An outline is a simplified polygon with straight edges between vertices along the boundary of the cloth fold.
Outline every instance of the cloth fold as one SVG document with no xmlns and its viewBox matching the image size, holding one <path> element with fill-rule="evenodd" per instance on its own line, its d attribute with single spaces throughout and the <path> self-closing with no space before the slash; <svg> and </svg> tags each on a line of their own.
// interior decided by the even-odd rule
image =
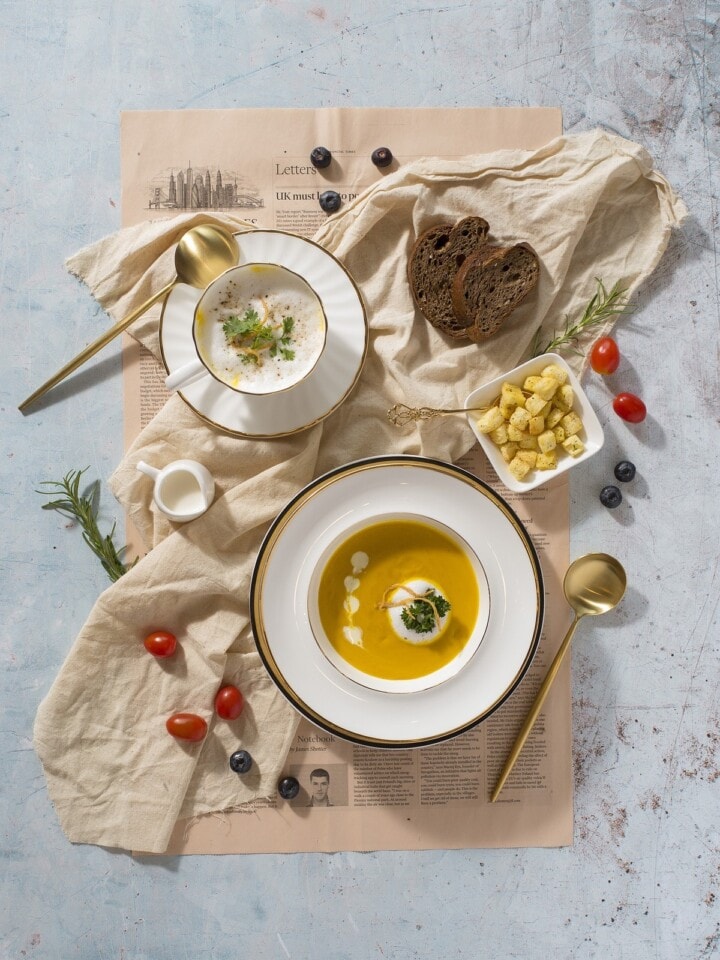
<svg viewBox="0 0 720 960">
<path fill-rule="evenodd" d="M 618 281 L 631 295 L 658 264 L 673 228 L 682 222 L 686 208 L 640 146 L 601 131 L 559 138 L 537 151 L 504 151 L 452 160 L 426 159 L 409 164 L 368 189 L 322 227 L 314 238 L 344 263 L 363 294 L 370 322 L 370 347 L 361 379 L 349 399 L 325 421 L 290 438 L 262 442 L 233 438 L 204 423 L 175 395 L 134 442 L 111 479 L 112 490 L 129 512 L 151 551 L 140 563 L 100 597 L 38 713 L 34 738 L 63 829 L 71 840 L 162 853 L 177 818 L 230 809 L 247 800 L 273 794 L 298 718 L 265 674 L 249 632 L 248 594 L 252 565 L 265 529 L 284 504 L 314 477 L 347 461 L 377 454 L 412 453 L 456 461 L 475 440 L 463 417 L 429 421 L 400 430 L 387 422 L 386 411 L 393 404 L 460 407 L 469 391 L 523 360 L 539 326 L 547 333 L 582 312 L 600 277 L 608 287 Z M 528 241 L 539 254 L 542 275 L 534 292 L 495 336 L 481 345 L 448 341 L 415 311 L 406 278 L 407 256 L 417 235 L 434 223 L 458 220 L 474 213 L 489 221 L 491 238 L 500 244 Z M 67 264 L 116 320 L 173 277 L 173 244 L 193 222 L 218 220 L 245 230 L 248 225 L 226 216 L 187 215 L 122 231 L 80 252 Z M 219 494 L 210 510 L 195 522 L 176 528 L 151 509 L 150 481 L 135 468 L 141 458 L 159 467 L 180 456 L 202 460 L 216 478 Z M 165 717 L 180 710 L 200 713 L 211 722 L 210 734 L 202 744 L 184 748 L 164 733 Z M 213 695 L 222 680 L 235 681 L 246 695 L 247 709 L 233 724 L 211 720 Z M 160 664 L 145 654 L 141 639 L 150 629 L 176 631 L 183 647 L 180 658 Z M 228 769 L 227 757 L 240 744 L 256 758 L 255 774 L 240 779 Z M 133 327 L 133 334 L 158 356 L 157 309 Z M 568 361 L 581 373 L 582 359 L 572 355 Z"/>
</svg>

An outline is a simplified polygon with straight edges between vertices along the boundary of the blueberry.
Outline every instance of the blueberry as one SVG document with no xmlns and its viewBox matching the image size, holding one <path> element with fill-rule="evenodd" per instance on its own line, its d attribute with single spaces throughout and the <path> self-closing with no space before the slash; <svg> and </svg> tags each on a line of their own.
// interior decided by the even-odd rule
<svg viewBox="0 0 720 960">
<path fill-rule="evenodd" d="M 375 149 L 371 155 L 371 160 L 377 167 L 382 168 L 388 166 L 392 163 L 393 157 L 391 150 L 386 147 L 381 147 L 376 149 Z"/>
<path fill-rule="evenodd" d="M 614 474 L 617 480 L 621 482 L 629 482 L 634 479 L 636 472 L 636 467 L 632 462 L 625 460 L 617 464 L 614 469 Z"/>
<path fill-rule="evenodd" d="M 609 509 L 613 509 L 620 505 L 623 499 L 621 492 L 617 486 L 611 485 L 606 485 L 601 491 L 599 497 L 602 504 Z"/>
<path fill-rule="evenodd" d="M 248 772 L 252 766 L 253 762 L 251 755 L 247 751 L 240 749 L 242 750 L 235 751 L 230 757 L 229 763 L 232 770 L 240 775 Z"/>
<path fill-rule="evenodd" d="M 310 162 L 317 168 L 323 169 L 330 165 L 332 158 L 332 154 L 326 147 L 318 146 L 313 149 L 310 155 Z"/>
<path fill-rule="evenodd" d="M 281 779 L 278 784 L 278 792 L 283 799 L 289 800 L 293 799 L 298 795 L 300 788 L 299 782 L 295 777 L 289 776 Z"/>
<path fill-rule="evenodd" d="M 341 207 L 341 197 L 336 191 L 328 190 L 319 195 L 319 201 L 321 208 L 328 213 L 334 213 Z"/>
</svg>

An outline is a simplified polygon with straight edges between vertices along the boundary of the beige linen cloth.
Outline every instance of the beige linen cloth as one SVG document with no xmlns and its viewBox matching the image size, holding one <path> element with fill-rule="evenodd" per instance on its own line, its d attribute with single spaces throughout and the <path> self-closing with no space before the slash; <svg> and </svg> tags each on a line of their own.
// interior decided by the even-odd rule
<svg viewBox="0 0 720 960">
<path fill-rule="evenodd" d="M 600 131 L 559 138 L 536 152 L 505 151 L 453 160 L 427 159 L 407 165 L 373 185 L 319 230 L 315 239 L 344 263 L 363 293 L 370 324 L 370 348 L 362 376 L 351 397 L 328 420 L 290 438 L 267 441 L 238 440 L 204 424 L 178 396 L 172 396 L 128 452 L 111 480 L 112 490 L 131 515 L 150 550 L 134 569 L 100 596 L 36 717 L 35 742 L 62 827 L 72 841 L 162 853 L 177 819 L 230 809 L 254 798 L 272 795 L 299 718 L 269 680 L 254 648 L 249 626 L 248 592 L 254 558 L 266 527 L 288 500 L 312 478 L 343 463 L 370 455 L 407 452 L 454 461 L 471 447 L 474 437 L 462 416 L 399 429 L 387 423 L 386 410 L 394 403 L 458 408 L 472 389 L 525 359 L 539 324 L 549 336 L 567 315 L 578 318 L 601 277 L 608 287 L 619 281 L 631 294 L 656 265 L 686 209 L 640 146 Z M 407 256 L 417 235 L 433 224 L 473 214 L 484 216 L 497 243 L 529 242 L 539 254 L 542 269 L 536 290 L 494 337 L 481 345 L 447 341 L 415 311 L 406 280 Z M 125 230 L 78 253 L 68 265 L 116 320 L 173 277 L 173 245 L 188 226 L 212 216 L 187 215 Z M 135 469 L 140 458 L 159 467 L 181 456 L 203 461 L 218 480 L 218 496 L 208 513 L 191 524 L 175 527 L 151 509 L 151 481 Z M 209 721 L 210 732 L 204 743 L 182 746 L 165 732 L 165 718 L 178 710 L 199 713 Z M 247 697 L 245 713 L 232 723 L 212 719 L 213 697 L 222 680 L 235 682 Z M 149 630 L 163 628 L 177 633 L 182 650 L 172 661 L 157 661 L 146 653 L 141 640 Z M 157 309 L 135 325 L 134 334 L 157 354 Z M 256 760 L 252 772 L 241 778 L 230 771 L 227 756 L 242 745 Z M 568 360 L 580 371 L 581 359 L 571 354 Z"/>
</svg>

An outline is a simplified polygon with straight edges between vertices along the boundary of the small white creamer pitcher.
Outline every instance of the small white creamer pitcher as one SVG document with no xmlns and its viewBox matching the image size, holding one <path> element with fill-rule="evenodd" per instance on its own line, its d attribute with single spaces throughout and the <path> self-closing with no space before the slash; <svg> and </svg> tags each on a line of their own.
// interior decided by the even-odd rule
<svg viewBox="0 0 720 960">
<path fill-rule="evenodd" d="M 197 461 L 182 459 L 170 463 L 160 470 L 140 460 L 137 465 L 137 469 L 154 480 L 153 499 L 159 510 L 174 522 L 185 522 L 196 519 L 206 511 L 213 501 L 215 490 L 214 480 L 207 468 Z"/>
</svg>

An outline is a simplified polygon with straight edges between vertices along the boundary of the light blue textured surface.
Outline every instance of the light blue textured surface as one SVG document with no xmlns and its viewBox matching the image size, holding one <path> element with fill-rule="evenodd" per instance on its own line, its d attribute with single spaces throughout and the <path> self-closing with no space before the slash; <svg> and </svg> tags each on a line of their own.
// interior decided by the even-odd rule
<svg viewBox="0 0 720 960">
<path fill-rule="evenodd" d="M 716 825 L 720 784 L 718 682 L 718 405 L 718 3 L 711 0 L 545 0 L 426 3 L 419 0 L 225 3 L 195 0 L 0 0 L 0 287 L 2 291 L 2 522 L 0 868 L 0 958 L 169 960 L 184 957 L 359 960 L 378 958 L 707 958 L 720 953 L 720 839 Z M 186 858 L 143 862 L 98 848 L 70 846 L 59 829 L 30 740 L 34 713 L 105 581 L 98 564 L 61 518 L 41 511 L 37 483 L 83 465 L 104 482 L 121 458 L 119 347 L 115 345 L 25 419 L 15 407 L 39 382 L 104 328 L 108 320 L 61 265 L 70 252 L 119 227 L 119 116 L 121 109 L 250 106 L 461 106 L 560 105 L 570 133 L 600 125 L 642 143 L 691 208 L 691 217 L 617 334 L 626 360 L 621 387 L 643 394 L 651 414 L 641 427 L 629 428 L 612 416 L 608 385 L 590 378 L 587 388 L 608 429 L 607 447 L 573 487 L 572 554 L 607 549 L 626 563 L 632 588 L 618 613 L 581 628 L 573 663 L 576 806 L 575 845 L 564 850 L 531 850 Z M 632 458 L 640 470 L 621 510 L 601 509 L 596 495 L 620 457 Z M 101 520 L 107 525 L 117 511 L 104 491 Z"/>
</svg>

